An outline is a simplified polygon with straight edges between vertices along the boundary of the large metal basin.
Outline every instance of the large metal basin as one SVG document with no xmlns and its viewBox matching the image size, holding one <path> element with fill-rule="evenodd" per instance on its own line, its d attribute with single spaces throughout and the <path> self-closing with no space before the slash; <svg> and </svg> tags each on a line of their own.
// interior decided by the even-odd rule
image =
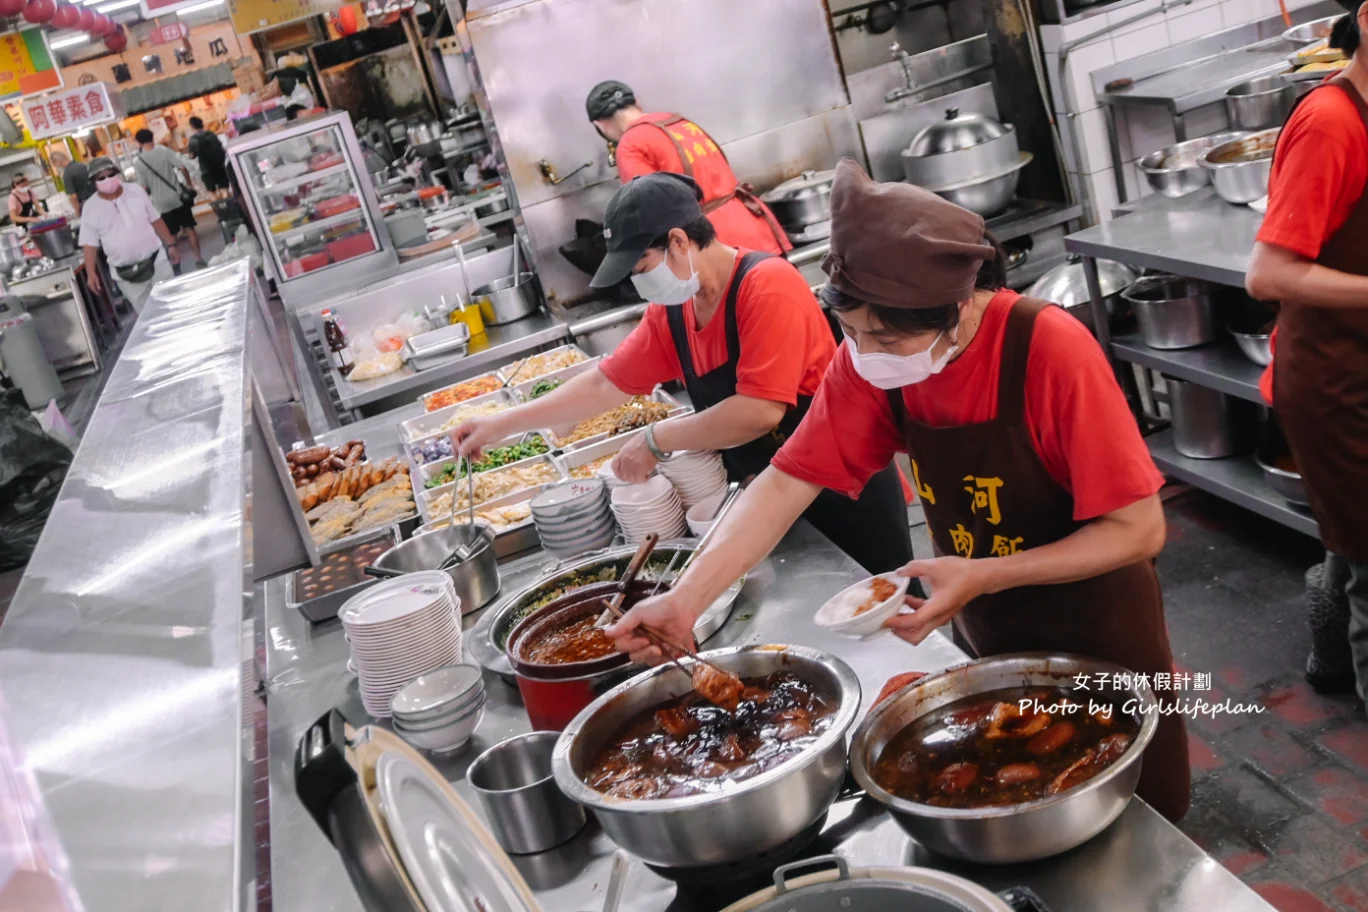
<svg viewBox="0 0 1368 912">
<path fill-rule="evenodd" d="M 853 669 L 833 656 L 805 647 L 761 645 L 716 650 L 702 654 L 711 662 L 746 678 L 788 670 L 819 686 L 839 701 L 829 728 L 806 751 L 767 772 L 732 785 L 723 793 L 651 800 L 626 800 L 609 797 L 588 787 L 581 778 L 601 745 L 629 719 L 644 711 L 690 691 L 692 683 L 671 664 L 663 665 L 630 679 L 597 699 L 573 720 L 558 740 L 551 762 L 557 783 L 567 796 L 593 810 L 608 837 L 649 864 L 673 868 L 693 868 L 719 864 L 773 849 L 803 831 L 825 812 L 839 793 L 846 769 L 846 734 L 859 710 L 861 690 Z"/>
<path fill-rule="evenodd" d="M 1140 774 L 1142 754 L 1158 725 L 1157 702 L 1148 686 L 1127 691 L 1108 691 L 1109 698 L 1121 697 L 1122 708 L 1136 710 L 1142 717 L 1140 732 L 1128 750 L 1116 763 L 1086 783 L 1055 796 L 1023 804 L 979 809 L 939 808 L 895 797 L 876 784 L 870 773 L 887 743 L 916 719 L 962 698 L 996 690 L 1029 686 L 1070 686 L 1075 675 L 1118 674 L 1128 671 L 1113 664 L 1068 654 L 1024 653 L 994 657 L 950 669 L 907 686 L 869 712 L 856 731 L 850 751 L 850 767 L 855 778 L 871 797 L 886 806 L 894 820 L 923 846 L 944 855 L 980 863 L 1015 863 L 1050 857 L 1074 848 L 1100 833 L 1120 815 L 1133 795 Z"/>
</svg>

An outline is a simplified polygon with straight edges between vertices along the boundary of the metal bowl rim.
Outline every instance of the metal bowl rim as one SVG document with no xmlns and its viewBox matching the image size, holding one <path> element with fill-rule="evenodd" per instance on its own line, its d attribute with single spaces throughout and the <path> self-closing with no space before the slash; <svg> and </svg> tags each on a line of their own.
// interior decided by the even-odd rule
<svg viewBox="0 0 1368 912">
<path fill-rule="evenodd" d="M 471 562 L 494 546 L 495 536 L 489 524 L 480 521 L 475 527 L 480 534 L 481 544 L 475 549 L 467 560 L 453 566 L 450 570 Z M 416 535 L 393 546 L 375 559 L 375 565 L 387 569 L 395 569 L 386 567 L 383 562 L 387 558 L 403 549 L 412 542 L 422 540 Z M 433 530 L 427 534 L 436 534 L 448 532 L 457 528 L 466 528 L 469 524 L 462 523 L 454 525 L 450 524 L 445 528 Z M 425 572 L 423 571 L 407 571 L 411 572 Z M 438 568 L 428 568 L 434 570 Z"/>
<path fill-rule="evenodd" d="M 1199 296 L 1209 298 L 1211 290 L 1211 285 L 1203 280 L 1168 274 L 1157 274 L 1155 275 L 1141 276 L 1119 293 L 1123 299 L 1135 305 L 1159 305 L 1189 300 Z M 1171 282 L 1188 283 L 1189 288 L 1195 287 L 1199 289 L 1196 294 L 1188 294 L 1181 297 L 1168 298 L 1161 300 L 1152 300 L 1134 297 L 1132 293 L 1138 288 L 1143 291 L 1154 287 L 1158 287 Z"/>
<path fill-rule="evenodd" d="M 835 745 L 844 748 L 846 735 L 859 711 L 862 693 L 858 677 L 848 664 L 832 654 L 808 647 L 782 644 L 757 644 L 723 648 L 699 653 L 705 658 L 715 661 L 729 656 L 752 652 L 788 653 L 827 666 L 837 678 L 843 698 L 830 727 L 806 750 L 773 768 L 714 794 L 654 799 L 616 799 L 595 790 L 582 781 L 571 766 L 569 754 L 572 743 L 593 715 L 615 699 L 652 678 L 676 672 L 674 666 L 667 663 L 644 671 L 599 696 L 573 719 L 560 734 L 552 754 L 552 770 L 557 783 L 566 796 L 590 809 L 644 816 L 652 816 L 675 811 L 697 811 L 710 806 L 729 802 L 746 793 L 758 791 L 815 763 Z M 681 659 L 686 668 L 695 661 L 693 656 Z"/>
<path fill-rule="evenodd" d="M 1201 166 L 1214 171 L 1253 166 L 1267 165 L 1271 163 L 1276 149 L 1276 144 L 1267 150 L 1267 155 L 1258 158 L 1236 162 L 1214 162 L 1210 160 L 1212 156 L 1229 146 L 1251 139 L 1255 139 L 1269 135 L 1279 136 L 1283 127 L 1275 127 L 1269 129 L 1252 132 L 1239 139 L 1230 141 L 1213 147 L 1205 152 L 1199 159 Z"/>
<path fill-rule="evenodd" d="M 849 752 L 849 769 L 859 785 L 872 797 L 891 811 L 937 820 L 978 820 L 1004 818 L 1054 807 L 1088 792 L 1098 790 L 1139 760 L 1152 739 L 1158 724 L 1157 701 L 1147 684 L 1143 689 L 1130 688 L 1128 693 L 1142 701 L 1142 722 L 1134 741 L 1122 756 L 1102 773 L 1080 785 L 1055 795 L 1017 804 L 982 808 L 941 808 L 896 797 L 879 786 L 866 769 L 864 743 L 869 733 L 882 718 L 921 688 L 940 679 L 951 672 L 971 666 L 982 666 L 1013 661 L 1064 662 L 1081 664 L 1112 672 L 1132 673 L 1119 665 L 1075 654 L 1039 652 L 1025 652 L 1000 655 L 951 667 L 912 682 L 871 709 L 856 729 Z M 975 696 L 969 692 L 958 699 Z M 908 720 L 908 725 L 921 716 Z"/>
<path fill-rule="evenodd" d="M 1296 481 L 1300 483 L 1304 483 L 1303 475 L 1297 473 L 1293 473 L 1279 468 L 1264 461 L 1262 453 L 1256 451 L 1254 457 L 1256 464 L 1265 472 L 1278 477 Z"/>
<path fill-rule="evenodd" d="M 1251 131 L 1232 130 L 1174 144 L 1148 154 L 1141 158 L 1136 167 L 1143 173 L 1159 175 L 1180 174 L 1200 170 L 1202 166 L 1200 157 L 1190 166 L 1166 168 L 1160 167 L 1156 164 L 1181 152 L 1198 149 L 1205 151 L 1254 135 Z M 1154 165 L 1146 164 L 1152 160 L 1156 161 Z"/>
<path fill-rule="evenodd" d="M 1030 164 L 1034 157 L 1033 153 L 1024 150 L 1019 152 L 1017 161 L 1005 170 L 986 175 L 982 175 L 940 186 L 926 186 L 922 189 L 935 193 L 945 193 L 977 186 L 1007 177 L 1017 173 Z"/>
<path fill-rule="evenodd" d="M 1280 94 L 1290 90 L 1289 84 L 1282 80 L 1280 73 L 1252 78 L 1231 87 L 1226 91 L 1225 96 L 1230 99 L 1255 99 Z M 1266 83 L 1274 87 L 1257 91 L 1238 91 L 1256 83 Z"/>
<path fill-rule="evenodd" d="M 517 742 L 546 740 L 548 736 L 556 737 L 558 733 L 550 731 L 533 731 L 507 738 L 487 748 L 472 761 L 466 772 L 466 779 L 472 790 L 481 795 L 510 795 L 523 793 L 542 788 L 550 781 L 555 780 L 554 751 L 559 742 L 553 743 L 553 767 L 551 773 L 530 783 L 510 789 L 490 789 L 476 784 L 471 775 L 471 771 L 475 770 L 482 763 L 487 764 L 491 762 L 488 758 L 500 749 Z"/>
</svg>

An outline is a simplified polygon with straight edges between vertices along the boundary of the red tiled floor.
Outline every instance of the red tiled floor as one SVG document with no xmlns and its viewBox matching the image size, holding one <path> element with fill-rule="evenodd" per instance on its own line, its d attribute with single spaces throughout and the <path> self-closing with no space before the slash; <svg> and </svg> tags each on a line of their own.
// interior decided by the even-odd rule
<svg viewBox="0 0 1368 912">
<path fill-rule="evenodd" d="M 1348 912 L 1368 912 L 1368 878 L 1363 871 L 1355 872 L 1334 885 L 1329 892 L 1330 898 Z"/>
<path fill-rule="evenodd" d="M 1280 726 L 1275 723 L 1247 725 L 1225 737 L 1221 745 L 1230 756 L 1252 763 L 1268 776 L 1281 778 L 1298 774 L 1315 765 L 1320 759 L 1319 755 L 1298 743 Z"/>
<path fill-rule="evenodd" d="M 1323 884 L 1341 877 L 1368 864 L 1368 854 L 1354 840 L 1352 836 L 1347 837 L 1336 831 L 1331 825 L 1312 815 L 1303 815 L 1277 828 L 1276 833 L 1266 840 L 1264 847 L 1271 856 L 1277 856 L 1291 870 L 1300 875 L 1298 882 L 1303 885 Z"/>
<path fill-rule="evenodd" d="M 1265 694 L 1262 701 L 1272 713 L 1294 729 L 1301 729 L 1318 726 L 1330 720 L 1343 717 L 1345 713 L 1345 705 L 1315 693 L 1303 680 L 1273 689 Z"/>
<path fill-rule="evenodd" d="M 1204 740 L 1190 729 L 1188 731 L 1189 755 L 1193 775 L 1199 775 L 1219 769 L 1227 764 L 1227 760 L 1218 753 Z"/>
<path fill-rule="evenodd" d="M 1289 790 L 1338 823 L 1347 826 L 1353 826 L 1368 821 L 1368 778 L 1339 766 L 1330 766 L 1294 779 L 1288 783 Z"/>
<path fill-rule="evenodd" d="M 1256 850 L 1238 852 L 1219 859 L 1222 865 L 1238 877 L 1244 878 L 1247 874 L 1258 869 L 1267 863 L 1268 859 L 1266 855 Z"/>
<path fill-rule="evenodd" d="M 1264 899 L 1280 912 L 1335 912 L 1333 908 L 1312 893 L 1290 884 L 1277 882 L 1253 883 L 1252 888 Z"/>
<path fill-rule="evenodd" d="M 1360 722 L 1350 724 L 1345 727 L 1326 732 L 1318 741 L 1321 745 L 1364 773 L 1368 775 L 1368 728 Z"/>
</svg>

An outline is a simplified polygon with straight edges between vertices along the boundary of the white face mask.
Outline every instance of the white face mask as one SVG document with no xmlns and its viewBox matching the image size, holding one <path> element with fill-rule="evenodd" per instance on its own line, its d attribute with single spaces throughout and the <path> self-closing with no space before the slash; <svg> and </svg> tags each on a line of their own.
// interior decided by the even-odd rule
<svg viewBox="0 0 1368 912">
<path fill-rule="evenodd" d="M 691 250 L 689 254 L 690 277 L 686 279 L 679 279 L 668 266 L 668 251 L 657 266 L 642 273 L 632 275 L 631 280 L 639 295 L 647 301 L 669 306 L 678 306 L 684 304 L 696 295 L 700 287 L 699 275 L 693 267 Z"/>
<path fill-rule="evenodd" d="M 912 355 L 898 355 L 887 353 L 860 354 L 853 339 L 847 338 L 845 342 L 856 372 L 870 384 L 881 390 L 890 390 L 921 383 L 942 371 L 959 347 L 953 344 L 939 359 L 932 358 L 932 349 L 945 333 L 941 333 L 925 351 Z"/>
</svg>

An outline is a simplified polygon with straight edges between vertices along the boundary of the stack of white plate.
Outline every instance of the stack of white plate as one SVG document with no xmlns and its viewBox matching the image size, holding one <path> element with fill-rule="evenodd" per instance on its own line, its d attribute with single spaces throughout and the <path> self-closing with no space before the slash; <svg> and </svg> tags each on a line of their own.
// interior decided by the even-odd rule
<svg viewBox="0 0 1368 912">
<path fill-rule="evenodd" d="M 720 455 L 717 451 L 684 451 L 668 461 L 659 464 L 658 469 L 676 488 L 683 506 L 686 510 L 698 503 L 721 492 L 727 484 L 727 474 Z"/>
<path fill-rule="evenodd" d="M 576 480 L 546 488 L 529 502 L 533 519 L 544 548 L 558 556 L 565 557 L 607 547 L 615 537 L 616 529 L 608 498 L 607 487 L 601 479 L 593 478 L 585 480 Z"/>
<path fill-rule="evenodd" d="M 393 731 L 415 746 L 438 754 L 457 750 L 468 742 L 482 718 L 487 697 L 480 668 L 472 665 L 459 664 L 439 668 L 418 677 L 397 691 L 390 700 Z"/>
<path fill-rule="evenodd" d="M 664 476 L 654 476 L 644 484 L 619 487 L 611 493 L 612 510 L 628 543 L 638 544 L 654 531 L 663 541 L 683 536 L 686 531 L 685 512 L 675 489 Z"/>
<path fill-rule="evenodd" d="M 363 704 L 369 714 L 380 719 L 390 716 L 390 700 L 400 688 L 429 671 L 460 662 L 462 650 L 460 602 L 450 577 L 442 571 L 421 571 L 376 584 L 346 601 L 338 614 L 351 647 L 351 667 L 357 675 Z"/>
</svg>

